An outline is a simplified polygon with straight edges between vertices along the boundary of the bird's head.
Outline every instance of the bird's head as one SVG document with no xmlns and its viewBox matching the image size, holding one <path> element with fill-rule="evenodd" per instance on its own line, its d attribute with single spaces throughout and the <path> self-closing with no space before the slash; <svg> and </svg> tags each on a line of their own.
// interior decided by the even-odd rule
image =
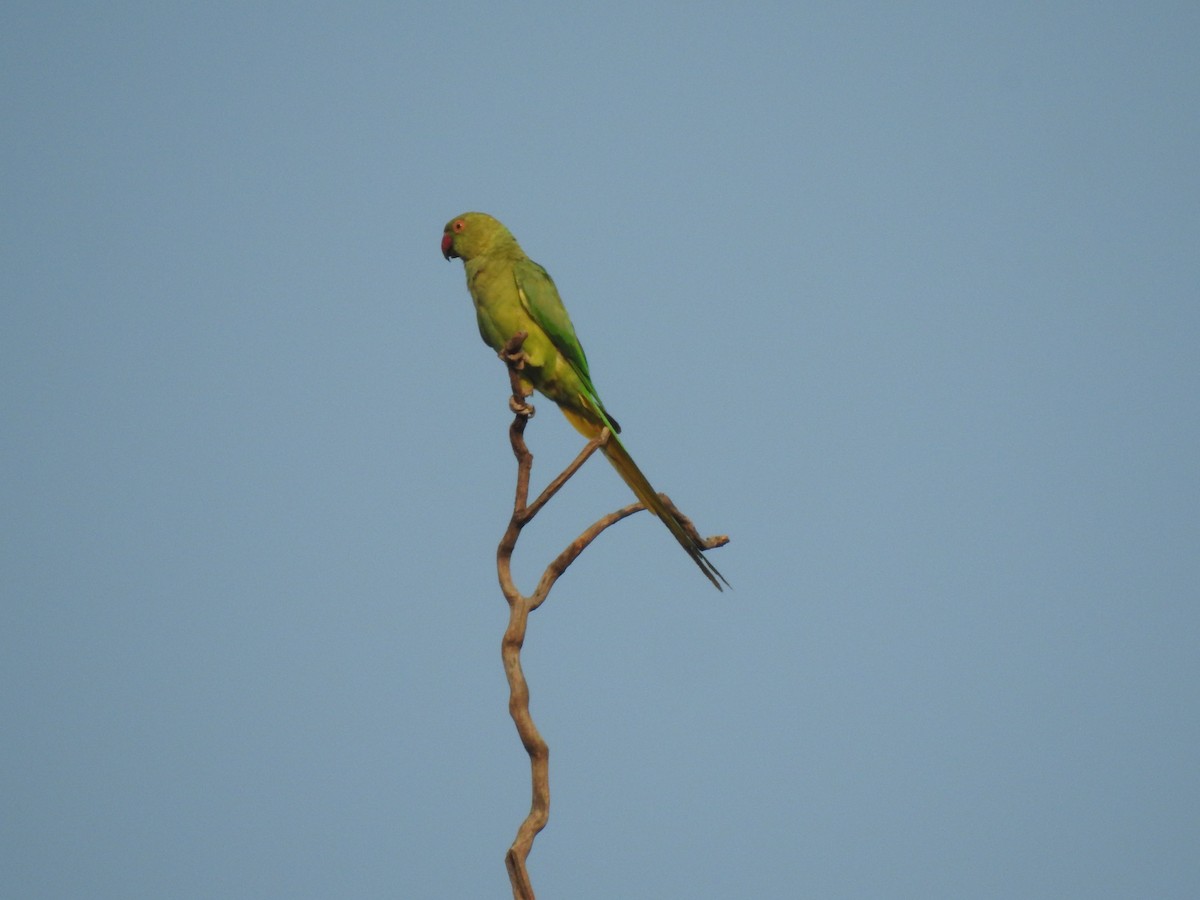
<svg viewBox="0 0 1200 900">
<path fill-rule="evenodd" d="M 467 212 L 456 217 L 446 224 L 441 243 L 441 251 L 445 259 L 460 258 L 467 260 L 486 252 L 504 240 L 513 241 L 512 237 L 504 225 L 490 215 L 477 212 Z"/>
</svg>

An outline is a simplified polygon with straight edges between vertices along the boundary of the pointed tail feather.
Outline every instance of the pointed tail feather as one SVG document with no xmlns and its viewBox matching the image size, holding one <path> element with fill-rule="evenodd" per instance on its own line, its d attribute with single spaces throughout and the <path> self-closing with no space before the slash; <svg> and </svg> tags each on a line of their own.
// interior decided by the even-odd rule
<svg viewBox="0 0 1200 900">
<path fill-rule="evenodd" d="M 616 434 L 614 428 L 610 428 L 609 438 L 601 448 L 603 453 L 640 502 L 653 514 L 663 522 L 671 533 L 705 575 L 720 592 L 722 585 L 729 586 L 728 581 L 703 554 L 704 547 L 683 524 L 676 512 L 663 502 L 631 457 Z M 565 407 L 560 407 L 572 425 L 586 437 L 593 439 L 602 431 L 603 426 Z"/>
</svg>

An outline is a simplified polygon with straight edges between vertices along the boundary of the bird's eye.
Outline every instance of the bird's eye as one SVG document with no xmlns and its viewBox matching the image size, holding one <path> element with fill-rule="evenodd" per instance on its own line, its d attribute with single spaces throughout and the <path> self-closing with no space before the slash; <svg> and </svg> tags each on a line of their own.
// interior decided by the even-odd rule
<svg viewBox="0 0 1200 900">
<path fill-rule="evenodd" d="M 457 220 L 453 223 L 452 228 L 455 233 L 460 233 L 466 228 L 466 223 L 462 220 Z"/>
</svg>

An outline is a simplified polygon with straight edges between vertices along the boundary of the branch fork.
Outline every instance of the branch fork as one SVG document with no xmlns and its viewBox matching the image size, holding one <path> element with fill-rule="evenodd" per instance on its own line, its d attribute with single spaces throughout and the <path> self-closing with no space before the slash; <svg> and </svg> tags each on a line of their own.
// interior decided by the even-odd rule
<svg viewBox="0 0 1200 900">
<path fill-rule="evenodd" d="M 607 430 L 588 442 L 572 462 L 548 484 L 530 504 L 528 494 L 533 457 L 524 440 L 525 426 L 536 410 L 526 400 L 531 394 L 521 374 L 526 360 L 521 348 L 527 335 L 520 331 L 509 340 L 498 356 L 508 365 L 511 388 L 509 404 L 515 416 L 508 433 L 518 468 L 513 512 L 497 551 L 497 568 L 501 589 L 510 607 L 510 617 L 502 642 L 502 659 L 510 690 L 509 711 L 530 760 L 532 789 L 531 807 L 506 855 L 506 864 L 515 900 L 532 900 L 535 896 L 525 863 L 534 840 L 549 818 L 549 750 L 529 712 L 529 691 L 520 660 L 529 614 L 544 602 L 556 581 L 585 548 L 605 529 L 643 508 L 638 502 L 608 514 L 587 528 L 548 565 L 531 595 L 524 595 L 517 589 L 511 574 L 511 557 L 521 531 L 609 437 Z"/>
<path fill-rule="evenodd" d="M 534 900 L 534 893 L 525 863 L 537 834 L 547 825 L 549 809 L 549 748 L 536 727 L 529 709 L 529 691 L 519 658 L 526 634 L 529 614 L 544 602 L 556 581 L 591 542 L 612 525 L 645 508 L 639 501 L 604 515 L 585 529 L 547 566 L 532 594 L 524 595 L 517 589 L 511 574 L 511 557 L 522 529 L 611 436 L 607 428 L 587 443 L 573 461 L 543 489 L 532 502 L 527 501 L 533 457 L 524 440 L 524 429 L 536 410 L 527 401 L 532 391 L 522 374 L 526 360 L 522 347 L 528 334 L 518 331 L 498 354 L 508 367 L 511 389 L 509 405 L 515 416 L 509 428 L 510 441 L 517 464 L 517 482 L 512 515 L 497 550 L 497 568 L 501 589 L 510 607 L 510 618 L 502 640 L 502 659 L 510 690 L 509 711 L 530 760 L 532 791 L 531 807 L 505 857 L 514 900 Z M 692 522 L 680 513 L 666 495 L 660 494 L 688 531 L 706 549 L 728 544 L 728 537 L 721 535 L 705 539 L 699 536 Z"/>
</svg>

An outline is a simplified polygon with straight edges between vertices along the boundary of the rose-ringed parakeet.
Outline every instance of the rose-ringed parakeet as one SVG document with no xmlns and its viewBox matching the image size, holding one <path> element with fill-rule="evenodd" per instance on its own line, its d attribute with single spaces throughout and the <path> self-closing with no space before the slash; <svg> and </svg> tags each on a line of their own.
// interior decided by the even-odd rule
<svg viewBox="0 0 1200 900">
<path fill-rule="evenodd" d="M 703 554 L 704 546 L 684 528 L 676 513 L 661 500 L 617 436 L 621 428 L 605 409 L 591 380 L 586 357 L 552 279 L 542 267 L 527 257 L 506 226 L 487 214 L 470 212 L 455 217 L 445 226 L 441 246 L 445 259 L 462 258 L 469 291 L 475 306 L 480 334 L 486 343 L 499 352 L 516 332 L 527 333 L 522 349 L 526 359 L 522 375 L 525 382 L 556 403 L 573 426 L 589 439 L 595 439 L 606 427 L 611 434 L 601 450 L 641 503 L 660 519 L 719 591 L 726 580 Z"/>
</svg>

